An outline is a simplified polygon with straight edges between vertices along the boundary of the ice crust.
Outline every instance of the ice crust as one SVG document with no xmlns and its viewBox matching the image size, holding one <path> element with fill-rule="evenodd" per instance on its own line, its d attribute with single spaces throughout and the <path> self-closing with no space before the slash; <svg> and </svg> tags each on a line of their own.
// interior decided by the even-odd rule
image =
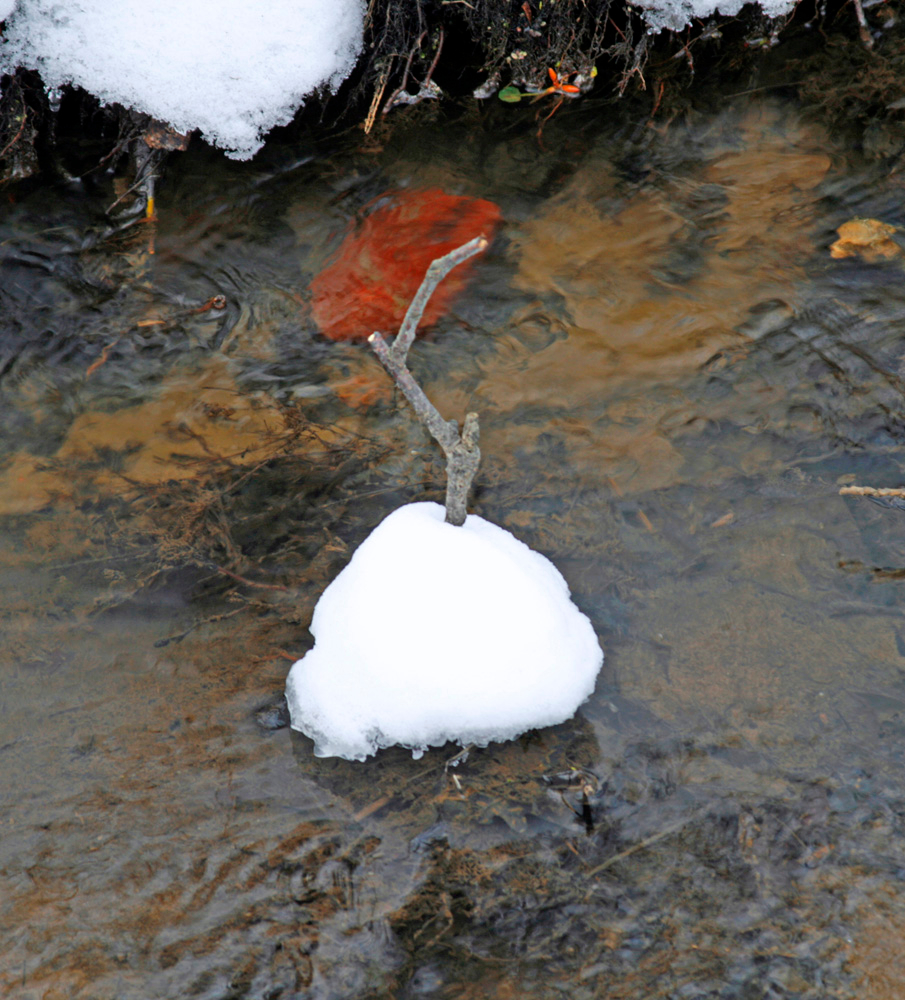
<svg viewBox="0 0 905 1000">
<path fill-rule="evenodd" d="M 735 16 L 751 0 L 669 0 L 641 0 L 633 5 L 640 9 L 645 22 L 653 33 L 665 29 L 679 31 L 696 19 L 704 19 L 717 14 L 725 16 Z M 776 18 L 791 12 L 798 0 L 762 0 L 757 4 L 768 18 Z"/>
<path fill-rule="evenodd" d="M 291 668 L 286 684 L 291 726 L 314 739 L 316 755 L 362 760 L 382 747 L 400 744 L 419 756 L 424 749 L 451 741 L 481 745 L 511 739 L 527 730 L 565 722 L 591 693 L 604 657 L 591 623 L 572 603 L 566 581 L 550 561 L 499 526 L 471 514 L 461 528 L 446 524 L 442 505 L 416 502 L 393 511 L 363 542 L 348 565 L 325 590 L 315 608 L 311 628 L 316 646 Z"/>
<path fill-rule="evenodd" d="M 361 48 L 364 0 L 271 0 L 266 4 L 251 0 L 20 0 L 14 10 L 8 0 L 0 0 L 0 12 L 9 14 L 0 51 L 0 72 L 9 72 L 20 66 L 38 70 L 48 89 L 75 83 L 106 103 L 116 102 L 149 114 L 182 131 L 201 129 L 206 139 L 240 160 L 251 157 L 263 144 L 263 135 L 275 125 L 287 123 L 308 94 L 322 86 L 335 88 L 350 71 Z"/>
</svg>

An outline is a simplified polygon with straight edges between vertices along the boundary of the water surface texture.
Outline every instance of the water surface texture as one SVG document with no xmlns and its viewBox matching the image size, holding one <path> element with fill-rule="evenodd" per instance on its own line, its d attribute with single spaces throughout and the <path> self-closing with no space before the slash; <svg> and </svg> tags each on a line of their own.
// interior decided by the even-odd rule
<svg viewBox="0 0 905 1000">
<path fill-rule="evenodd" d="M 905 917 L 905 628 L 900 599 L 905 570 L 905 513 L 838 490 L 903 486 L 905 285 L 900 257 L 830 256 L 837 227 L 858 216 L 905 224 L 902 173 L 859 156 L 794 107 L 753 95 L 654 128 L 570 103 L 538 129 L 531 112 L 500 107 L 444 123 L 419 110 L 383 137 L 268 151 L 260 163 L 239 167 L 199 148 L 171 161 L 159 192 L 159 221 L 109 233 L 103 212 L 116 192 L 52 186 L 14 194 L 0 218 L 0 556 L 3 651 L 0 680 L 0 993 L 18 1000 L 297 998 L 889 998 L 903 989 Z M 595 694 L 570 723 L 474 751 L 454 768 L 452 744 L 416 760 L 396 747 L 364 763 L 314 758 L 310 741 L 286 728 L 280 696 L 289 664 L 311 646 L 306 627 L 318 596 L 370 530 L 400 503 L 443 496 L 443 461 L 364 343 L 329 343 L 313 328 L 308 289 L 360 212 L 399 188 L 433 188 L 498 204 L 503 222 L 451 310 L 412 351 L 410 363 L 444 416 L 481 415 L 483 459 L 472 506 L 556 562 L 601 638 L 607 657 Z"/>
</svg>

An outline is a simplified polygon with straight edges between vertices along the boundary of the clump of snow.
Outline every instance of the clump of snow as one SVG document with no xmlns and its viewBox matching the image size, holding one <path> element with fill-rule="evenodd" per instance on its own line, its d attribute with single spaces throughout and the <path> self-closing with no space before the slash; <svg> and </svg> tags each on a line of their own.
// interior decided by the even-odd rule
<svg viewBox="0 0 905 1000">
<path fill-rule="evenodd" d="M 12 12 L 16 4 L 16 0 L 0 0 L 0 22 L 5 21 Z"/>
<path fill-rule="evenodd" d="M 0 72 L 10 72 L 19 66 L 37 70 L 50 90 L 70 83 L 84 88 L 103 102 L 116 102 L 149 114 L 183 132 L 200 128 L 208 141 L 227 150 L 237 159 L 248 159 L 263 145 L 262 136 L 274 126 L 288 122 L 307 94 L 322 86 L 336 87 L 350 71 L 362 46 L 363 0 L 191 0 L 19 0 L 18 5 L 0 0 L 0 13 L 9 15 L 0 49 Z"/>
<path fill-rule="evenodd" d="M 715 15 L 734 16 L 751 0 L 638 0 L 633 6 L 639 8 L 646 23 L 652 31 L 667 29 L 679 31 L 696 19 L 704 19 Z M 776 18 L 786 15 L 794 8 L 798 0 L 761 0 L 757 5 L 768 18 Z"/>
<path fill-rule="evenodd" d="M 443 506 L 418 502 L 395 510 L 366 539 L 347 566 L 325 590 L 314 611 L 311 627 L 316 646 L 292 667 L 286 685 L 292 727 L 314 738 L 316 755 L 362 760 L 382 747 L 398 744 L 411 748 L 416 758 L 428 747 L 450 742 L 482 744 L 512 739 L 526 730 L 565 722 L 591 693 L 604 657 L 590 622 L 572 603 L 566 581 L 550 561 L 500 527 L 472 514 L 461 528 L 445 523 Z"/>
</svg>

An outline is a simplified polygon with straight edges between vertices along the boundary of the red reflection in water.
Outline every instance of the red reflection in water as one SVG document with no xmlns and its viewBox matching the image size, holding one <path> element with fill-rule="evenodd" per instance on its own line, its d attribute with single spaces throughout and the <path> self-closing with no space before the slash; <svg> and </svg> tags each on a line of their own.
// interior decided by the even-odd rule
<svg viewBox="0 0 905 1000">
<path fill-rule="evenodd" d="M 311 283 L 313 316 L 322 334 L 333 340 L 366 339 L 373 331 L 395 334 L 431 262 L 481 234 L 491 239 L 500 220 L 500 208 L 490 201 L 447 194 L 439 189 L 400 191 L 371 203 L 376 206 L 344 240 L 335 259 Z M 438 320 L 464 286 L 471 265 L 471 260 L 457 267 L 446 277 L 431 297 L 419 329 L 423 330 Z"/>
</svg>

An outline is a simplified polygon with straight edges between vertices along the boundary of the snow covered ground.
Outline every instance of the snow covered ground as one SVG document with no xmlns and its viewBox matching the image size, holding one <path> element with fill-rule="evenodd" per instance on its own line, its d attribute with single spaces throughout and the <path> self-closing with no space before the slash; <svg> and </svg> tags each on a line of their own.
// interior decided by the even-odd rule
<svg viewBox="0 0 905 1000">
<path fill-rule="evenodd" d="M 419 755 L 428 747 L 450 742 L 481 744 L 512 739 L 526 730 L 557 724 L 571 717 L 592 692 L 604 657 L 590 621 L 572 603 L 566 582 L 551 562 L 500 527 L 472 514 L 461 528 L 445 523 L 442 505 L 416 502 L 395 510 L 364 540 L 349 564 L 326 589 L 316 606 L 311 627 L 316 646 L 292 667 L 286 685 L 292 727 L 314 738 L 316 755 L 362 760 L 382 747 L 399 744 Z"/>
<path fill-rule="evenodd" d="M 263 144 L 263 137 L 275 125 L 288 123 L 306 96 L 321 86 L 335 88 L 351 70 L 362 46 L 363 0 L 190 0 L 17 0 L 0 0 L 0 21 L 8 16 L 0 51 L 0 73 L 21 66 L 39 70 L 48 89 L 75 83 L 105 103 L 116 102 L 149 114 L 183 132 L 199 128 L 207 140 L 240 160 L 251 157 Z"/>
<path fill-rule="evenodd" d="M 265 4 L 249 0 L 0 0 L 0 21 L 7 21 L 0 49 L 0 74 L 21 67 L 39 70 L 48 89 L 75 83 L 105 103 L 117 103 L 145 112 L 183 132 L 200 128 L 206 140 L 242 160 L 254 155 L 271 127 L 288 122 L 307 96 L 320 87 L 335 88 L 350 72 L 361 49 L 365 0 L 274 0 Z M 743 0 L 642 0 L 636 5 L 652 30 L 679 29 L 696 18 L 705 18 L 716 12 L 734 16 L 743 5 Z M 764 13 L 773 18 L 791 11 L 795 0 L 760 0 Z"/>
</svg>

